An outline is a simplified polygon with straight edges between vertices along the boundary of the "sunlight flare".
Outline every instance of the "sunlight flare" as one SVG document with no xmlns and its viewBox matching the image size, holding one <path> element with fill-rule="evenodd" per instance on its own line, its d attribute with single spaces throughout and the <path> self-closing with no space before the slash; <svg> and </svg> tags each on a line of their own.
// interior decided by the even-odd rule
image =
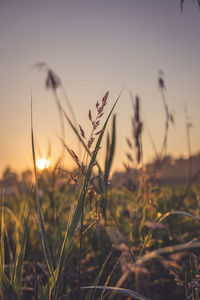
<svg viewBox="0 0 200 300">
<path fill-rule="evenodd" d="M 38 159 L 37 162 L 37 167 L 41 170 L 47 169 L 49 167 L 50 163 L 50 161 L 45 158 L 40 158 L 42 159 Z"/>
</svg>

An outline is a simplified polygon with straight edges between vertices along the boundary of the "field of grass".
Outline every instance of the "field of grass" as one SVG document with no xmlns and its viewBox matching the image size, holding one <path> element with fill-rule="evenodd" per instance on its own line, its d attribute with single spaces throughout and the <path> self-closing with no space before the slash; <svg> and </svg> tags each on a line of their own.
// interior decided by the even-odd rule
<svg viewBox="0 0 200 300">
<path fill-rule="evenodd" d="M 36 165 L 33 121 L 31 130 L 34 173 L 34 183 L 24 182 L 23 188 L 16 188 L 15 193 L 9 194 L 3 189 L 1 195 L 1 232 L 0 277 L 1 299 L 15 300 L 20 299 L 49 299 L 53 300 L 64 299 L 177 299 L 199 299 L 200 285 L 200 269 L 199 265 L 200 245 L 199 233 L 200 227 L 200 190 L 198 185 L 193 184 L 190 168 L 188 172 L 188 183 L 184 186 L 160 186 L 158 180 L 167 148 L 168 129 L 173 123 L 173 118 L 168 107 L 164 92 L 165 84 L 161 73 L 159 79 L 159 85 L 166 115 L 165 130 L 162 147 L 150 169 L 145 168 L 143 161 L 142 137 L 143 125 L 140 115 L 140 99 L 136 96 L 133 100 L 132 138 L 127 140 L 128 152 L 124 184 L 112 184 L 110 173 L 115 151 L 116 127 L 116 117 L 113 111 L 120 97 L 115 102 L 103 124 L 102 117 L 110 93 L 106 93 L 101 102 L 96 104 L 96 112 L 89 111 L 88 120 L 91 124 L 91 134 L 89 138 L 85 137 L 84 129 L 77 122 L 69 103 L 71 119 L 61 105 L 56 91 L 62 84 L 52 71 L 48 69 L 47 87 L 52 89 L 60 116 L 63 151 L 68 151 L 77 165 L 77 169 L 72 173 L 60 167 L 60 160 L 53 168 L 38 172 Z M 76 153 L 65 144 L 64 121 L 68 122 L 85 152 L 84 159 L 80 160 Z M 98 162 L 98 152 L 105 134 L 108 122 L 112 122 L 112 130 L 107 136 L 106 153 L 103 169 Z M 136 174 L 133 167 L 138 170 Z"/>
</svg>

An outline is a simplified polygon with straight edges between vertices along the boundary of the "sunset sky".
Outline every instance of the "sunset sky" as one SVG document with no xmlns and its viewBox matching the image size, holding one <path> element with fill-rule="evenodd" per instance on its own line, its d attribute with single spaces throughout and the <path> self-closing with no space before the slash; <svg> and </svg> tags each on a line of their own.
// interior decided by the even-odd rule
<svg viewBox="0 0 200 300">
<path fill-rule="evenodd" d="M 0 0 L 0 135 L 1 139 L 0 156 L 0 174 L 7 165 L 17 171 L 23 170 L 32 166 L 30 122 L 30 113 L 31 89 L 33 100 L 33 117 L 35 138 L 38 157 L 47 155 L 49 144 L 51 144 L 53 161 L 61 154 L 59 137 L 61 135 L 59 118 L 52 92 L 45 89 L 45 73 L 39 71 L 32 66 L 39 62 L 45 62 L 59 75 L 79 122 L 89 136 L 90 128 L 88 118 L 88 109 L 95 111 L 95 104 L 109 89 L 110 93 L 106 114 L 108 112 L 123 87 L 125 87 L 115 111 L 117 115 L 117 150 L 115 160 L 115 169 L 122 169 L 122 162 L 126 160 L 125 155 L 127 148 L 125 138 L 131 136 L 131 122 L 132 108 L 129 94 L 130 90 L 141 97 L 142 115 L 144 123 L 144 155 L 146 161 L 152 158 L 154 153 L 148 134 L 149 129 L 159 151 L 163 138 L 165 117 L 162 100 L 157 82 L 159 69 L 163 71 L 167 89 L 166 96 L 169 107 L 175 118 L 175 126 L 170 128 L 168 148 L 168 153 L 176 155 L 187 155 L 187 145 L 184 107 L 186 106 L 192 122 L 191 137 L 192 153 L 200 150 L 200 12 L 195 1 L 189 0 L 185 1 L 183 13 L 180 12 L 180 0 L 39 0 Z M 77 152 L 77 142 L 66 126 L 66 143 Z M 66 153 L 66 165 L 70 167 L 71 163 Z"/>
</svg>

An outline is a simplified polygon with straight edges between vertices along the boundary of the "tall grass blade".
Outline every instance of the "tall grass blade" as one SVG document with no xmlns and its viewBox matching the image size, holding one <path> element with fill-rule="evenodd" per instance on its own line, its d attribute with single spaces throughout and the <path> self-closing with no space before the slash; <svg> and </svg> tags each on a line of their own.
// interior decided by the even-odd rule
<svg viewBox="0 0 200 300">
<path fill-rule="evenodd" d="M 23 223 L 23 231 L 19 240 L 18 245 L 17 243 L 16 255 L 13 272 L 13 277 L 12 275 L 13 281 L 13 286 L 18 296 L 20 296 L 21 286 L 23 271 L 23 264 L 25 252 L 26 244 L 28 233 L 28 226 L 30 211 L 30 197 L 29 197 L 26 204 L 25 205 Z"/>
<path fill-rule="evenodd" d="M 178 211 L 174 210 L 176 211 L 170 211 L 166 213 L 157 220 L 157 223 L 159 223 L 166 219 L 169 216 L 174 215 L 178 215 L 185 216 L 191 218 L 196 221 L 199 222 L 200 222 L 200 218 L 190 213 L 183 211 Z M 152 230 L 150 230 L 146 236 L 143 243 L 142 247 L 138 256 L 139 258 L 142 255 L 149 240 L 151 239 L 152 235 Z"/>
<path fill-rule="evenodd" d="M 113 160 L 115 148 L 116 140 L 116 113 L 113 117 L 112 128 L 112 139 L 110 143 L 110 137 L 108 133 L 107 140 L 107 147 L 105 163 L 105 167 L 104 182 L 105 192 L 105 196 L 102 202 L 103 211 L 103 215 L 106 223 L 107 219 L 106 217 L 107 205 L 107 197 L 108 187 L 108 183 L 110 172 L 111 167 Z"/>
<path fill-rule="evenodd" d="M 165 214 L 165 215 L 160 218 L 158 222 L 160 222 L 164 220 L 166 218 L 171 215 L 180 215 L 185 216 L 191 218 L 196 221 L 200 222 L 200 217 L 198 217 L 190 213 L 184 211 L 180 211 L 174 210 L 176 211 L 170 211 Z"/>
<path fill-rule="evenodd" d="M 97 289 L 104 290 L 112 292 L 116 292 L 115 293 L 123 296 L 130 297 L 134 299 L 143 300 L 148 300 L 150 299 L 140 294 L 128 289 L 114 287 L 106 286 L 108 287 L 100 286 L 89 286 L 87 287 L 83 287 L 80 289 Z"/>
<path fill-rule="evenodd" d="M 2 293 L 4 297 L 3 299 L 14 300 L 19 300 L 19 298 L 16 293 L 13 287 L 9 281 L 1 265 L 0 266 L 0 285 Z"/>
<path fill-rule="evenodd" d="M 89 289 L 95 289 L 106 290 L 110 292 L 115 292 L 117 294 L 139 300 L 148 300 L 150 299 L 138 293 L 128 289 L 122 288 L 113 287 L 107 286 L 108 287 L 100 286 L 85 286 L 87 287 L 83 287 L 79 288 L 82 290 Z M 75 289 L 70 292 L 64 295 L 57 300 L 61 300 L 70 295 L 72 295 L 78 292 L 78 289 Z"/>
<path fill-rule="evenodd" d="M 119 263 L 120 259 L 120 256 L 115 263 L 111 271 L 107 277 L 105 284 L 104 282 L 104 287 L 108 286 L 108 285 L 113 274 L 115 270 Z M 104 289 L 101 294 L 100 300 L 104 299 L 104 295 L 105 291 Z"/>
<path fill-rule="evenodd" d="M 110 146 L 110 136 L 108 132 L 107 136 L 106 151 L 105 166 L 105 172 L 104 177 L 106 183 L 106 178 L 108 178 L 108 162 L 109 158 Z"/>
<path fill-rule="evenodd" d="M 80 164 L 79 163 L 75 158 L 72 153 L 70 149 L 62 139 L 60 139 L 63 144 L 64 147 L 72 158 L 79 168 L 80 168 Z"/>
<path fill-rule="evenodd" d="M 56 285 L 58 285 L 60 280 L 61 273 L 64 266 L 66 260 L 69 254 L 69 248 L 72 242 L 73 238 L 75 234 L 81 217 L 82 209 L 85 200 L 88 187 L 93 168 L 102 140 L 107 124 L 114 109 L 121 95 L 122 91 L 121 91 L 110 112 L 105 122 L 101 132 L 96 143 L 95 148 L 95 149 L 92 156 L 85 176 L 82 188 L 78 201 L 72 220 L 70 225 L 67 231 L 66 232 L 61 251 L 59 259 L 59 263 L 57 268 L 55 278 L 56 276 L 57 281 Z"/>
<path fill-rule="evenodd" d="M 4 221 L 4 191 L 3 189 L 2 201 L 1 210 L 2 208 L 1 219 L 1 257 L 0 261 L 2 269 L 4 270 L 5 258 L 5 254 L 4 239 L 4 229 L 5 231 L 4 226 L 5 226 Z"/>
<path fill-rule="evenodd" d="M 134 270 L 136 266 L 138 266 L 146 262 L 147 261 L 152 259 L 160 255 L 165 254 L 171 253 L 188 249 L 197 248 L 199 248 L 200 246 L 200 241 L 193 240 L 191 241 L 183 244 L 171 246 L 168 246 L 154 250 L 148 253 L 140 258 L 133 264 L 132 263 L 131 269 Z"/>
<path fill-rule="evenodd" d="M 4 189 L 3 191 L 2 199 L 1 210 L 2 210 L 1 213 L 1 253 L 0 262 L 1 268 L 4 272 L 5 257 L 5 253 L 4 240 L 4 225 L 5 227 L 4 220 Z M 2 288 L 2 297 L 4 297 L 4 292 Z"/>
<path fill-rule="evenodd" d="M 113 160 L 115 148 L 116 140 L 116 113 L 113 117 L 112 130 L 112 139 L 110 144 L 109 139 L 108 140 L 107 151 L 106 155 L 105 168 L 105 182 L 107 182 L 109 178 L 110 171 Z"/>
<path fill-rule="evenodd" d="M 32 96 L 31 98 L 31 130 L 32 148 L 32 152 L 34 169 L 36 184 L 36 199 L 37 213 L 40 229 L 42 240 L 42 244 L 45 258 L 48 269 L 48 270 L 54 281 L 54 272 L 53 265 L 52 261 L 48 244 L 47 237 L 44 225 L 43 217 L 41 209 L 40 204 L 38 197 L 38 182 L 36 164 L 35 154 L 34 139 L 33 127 L 32 108 Z"/>
<path fill-rule="evenodd" d="M 109 254 L 103 264 L 95 280 L 94 279 L 94 283 L 93 286 L 97 286 L 104 270 L 106 265 L 113 253 L 113 251 L 110 253 Z M 91 289 L 90 289 L 87 295 L 86 294 L 85 300 L 94 300 L 95 290 Z"/>
<path fill-rule="evenodd" d="M 12 285 L 9 281 L 4 271 L 5 257 L 4 235 L 5 230 L 4 215 L 4 190 L 3 192 L 2 201 L 1 210 L 2 208 L 1 217 L 1 248 L 0 267 L 0 287 L 2 299 L 16 300 L 20 300 L 19 299 Z"/>
<path fill-rule="evenodd" d="M 46 287 L 44 287 L 39 284 L 38 287 L 38 296 L 39 294 L 38 299 L 41 300 L 50 300 L 50 296 L 51 286 L 49 281 L 45 286 Z"/>
</svg>

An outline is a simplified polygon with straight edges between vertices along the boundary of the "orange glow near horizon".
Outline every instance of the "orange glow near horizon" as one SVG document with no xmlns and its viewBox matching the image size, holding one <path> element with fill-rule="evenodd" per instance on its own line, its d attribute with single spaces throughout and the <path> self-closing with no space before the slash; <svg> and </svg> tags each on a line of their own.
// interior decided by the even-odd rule
<svg viewBox="0 0 200 300">
<path fill-rule="evenodd" d="M 40 158 L 42 159 L 38 159 L 37 162 L 37 167 L 41 170 L 48 169 L 50 164 L 50 161 L 45 158 Z"/>
</svg>

